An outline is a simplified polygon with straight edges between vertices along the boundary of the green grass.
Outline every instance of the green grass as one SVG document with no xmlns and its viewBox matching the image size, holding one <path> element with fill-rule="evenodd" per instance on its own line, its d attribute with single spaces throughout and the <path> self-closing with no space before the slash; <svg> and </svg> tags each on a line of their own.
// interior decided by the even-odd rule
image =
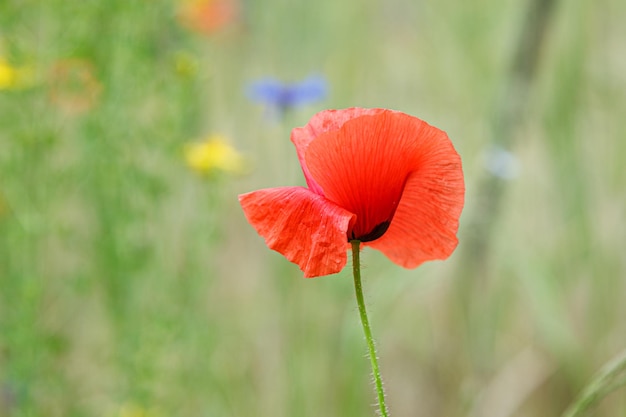
<svg viewBox="0 0 626 417">
<path fill-rule="evenodd" d="M 463 267 L 465 226 L 481 214 L 474 200 L 484 172 L 481 154 L 489 147 L 490 125 L 522 22 L 523 2 L 486 0 L 475 2 L 333 2 L 246 1 L 239 21 L 208 37 L 190 32 L 177 23 L 174 0 L 46 1 L 0 0 L 0 57 L 32 69 L 32 85 L 0 94 L 0 417 L 259 416 L 288 417 L 373 415 L 375 398 L 349 271 L 316 280 L 303 280 L 298 268 L 264 246 L 239 209 L 237 194 L 259 188 L 304 183 L 288 133 L 320 109 L 352 106 L 393 108 L 415 115 L 447 131 L 463 159 L 467 185 L 466 208 L 461 220 L 460 247 L 450 260 L 404 271 L 373 250 L 362 253 L 365 294 L 392 416 L 556 416 L 562 413 L 598 368 L 626 347 L 626 221 L 626 148 L 625 5 L 619 0 L 559 2 L 542 46 L 537 76 L 512 147 L 522 164 L 522 175 L 506 184 L 504 198 L 492 229 L 486 270 L 476 275 Z M 262 109 L 246 100 L 244 85 L 266 74 L 295 81 L 312 73 L 324 73 L 332 87 L 327 101 L 290 112 L 280 123 L 267 122 Z M 214 132 L 225 134 L 253 161 L 250 175 L 201 177 L 184 166 L 183 144 Z M 69 87 L 54 80 L 55 69 L 70 59 L 92 69 L 98 88 L 87 111 L 56 98 Z M 594 415 L 611 417 L 626 413 L 624 389 L 603 400 Z M 196 67 L 191 72 L 176 70 L 182 56 Z"/>
</svg>

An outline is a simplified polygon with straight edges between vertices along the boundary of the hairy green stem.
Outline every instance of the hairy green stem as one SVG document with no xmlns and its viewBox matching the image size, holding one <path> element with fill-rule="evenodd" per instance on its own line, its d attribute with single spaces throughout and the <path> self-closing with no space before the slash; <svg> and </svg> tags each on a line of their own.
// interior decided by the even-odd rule
<svg viewBox="0 0 626 417">
<path fill-rule="evenodd" d="M 353 267 L 353 271 L 355 290 L 360 317 L 368 347 L 372 370 L 379 404 L 380 414 L 383 417 L 388 417 L 388 412 L 386 404 L 382 381 L 377 358 L 374 341 L 372 335 L 366 310 L 364 300 L 361 282 L 360 265 L 360 240 L 351 240 L 352 247 Z"/>
</svg>

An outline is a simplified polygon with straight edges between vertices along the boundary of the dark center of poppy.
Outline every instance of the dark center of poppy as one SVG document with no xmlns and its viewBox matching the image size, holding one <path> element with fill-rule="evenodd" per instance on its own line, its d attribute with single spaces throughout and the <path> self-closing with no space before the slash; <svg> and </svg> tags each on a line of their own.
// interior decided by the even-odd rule
<svg viewBox="0 0 626 417">
<path fill-rule="evenodd" d="M 373 241 L 383 236 L 389 227 L 391 221 L 385 221 L 375 226 L 370 232 L 369 232 L 361 236 L 356 236 L 353 230 L 351 233 L 351 237 L 347 240 L 358 240 L 362 242 L 366 242 Z"/>
</svg>

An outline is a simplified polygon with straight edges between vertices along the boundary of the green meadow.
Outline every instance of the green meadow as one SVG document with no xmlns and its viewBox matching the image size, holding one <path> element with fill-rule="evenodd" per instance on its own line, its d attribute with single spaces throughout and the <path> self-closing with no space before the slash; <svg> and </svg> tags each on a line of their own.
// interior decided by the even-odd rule
<svg viewBox="0 0 626 417">
<path fill-rule="evenodd" d="M 245 0 L 193 17 L 210 26 L 200 29 L 181 16 L 182 0 L 0 0 L 0 417 L 351 417 L 376 415 L 375 396 L 349 265 L 340 274 L 305 280 L 299 268 L 269 249 L 244 218 L 237 195 L 260 188 L 306 184 L 289 133 L 321 109 L 354 107 L 387 107 L 414 115 L 446 131 L 462 158 L 467 191 L 457 250 L 448 260 L 427 263 L 414 270 L 401 269 L 375 250 L 363 250 L 363 286 L 392 417 L 559 417 L 604 364 L 626 350 L 626 3 L 621 0 L 564 0 L 528 19 L 524 16 L 533 1 L 334 1 Z M 314 74 L 327 79 L 328 96 L 278 114 L 245 96 L 249 83 L 267 77 L 295 83 Z M 187 164 L 187 146 L 212 135 L 221 135 L 243 157 L 246 169 L 197 171 Z M 626 370 L 608 395 L 601 397 L 586 416 L 611 417 L 626 415 Z"/>
</svg>

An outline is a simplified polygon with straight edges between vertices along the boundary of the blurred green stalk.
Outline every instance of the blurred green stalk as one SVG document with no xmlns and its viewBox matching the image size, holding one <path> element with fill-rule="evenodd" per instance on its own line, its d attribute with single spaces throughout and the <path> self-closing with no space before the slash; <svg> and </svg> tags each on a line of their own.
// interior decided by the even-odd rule
<svg viewBox="0 0 626 417">
<path fill-rule="evenodd" d="M 565 412 L 561 417 L 575 417 L 582 416 L 593 406 L 610 393 L 622 386 L 626 385 L 626 349 L 604 366 L 582 392 L 576 400 Z"/>
<path fill-rule="evenodd" d="M 517 44 L 506 81 L 496 103 L 496 107 L 491 120 L 491 145 L 508 150 L 513 144 L 516 131 L 523 122 L 529 94 L 537 69 L 540 53 L 556 2 L 556 0 L 530 0 L 525 20 Z M 477 187 L 476 203 L 477 207 L 474 218 L 469 221 L 464 262 L 459 263 L 470 276 L 479 276 L 484 274 L 487 262 L 491 232 L 500 207 L 505 187 L 505 180 L 494 175 L 488 175 Z"/>
</svg>

